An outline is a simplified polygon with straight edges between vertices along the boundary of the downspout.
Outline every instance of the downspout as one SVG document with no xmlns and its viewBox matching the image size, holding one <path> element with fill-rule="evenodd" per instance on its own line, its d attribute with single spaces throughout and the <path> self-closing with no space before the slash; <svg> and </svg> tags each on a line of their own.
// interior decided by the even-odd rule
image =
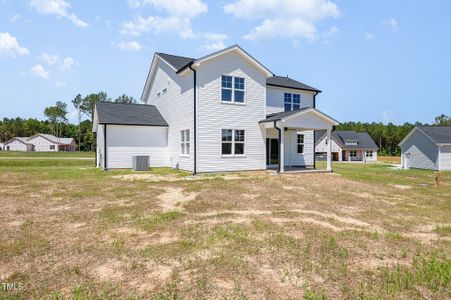
<svg viewBox="0 0 451 300">
<path fill-rule="evenodd" d="M 107 161 L 107 124 L 104 124 L 104 169 L 105 171 L 108 170 Z"/>
<path fill-rule="evenodd" d="M 273 124 L 274 128 L 278 131 L 279 145 L 278 162 L 278 170 L 279 174 L 281 170 L 281 160 L 280 162 L 281 154 L 281 138 L 282 133 L 280 128 L 276 126 L 277 120 L 275 120 Z"/>
<path fill-rule="evenodd" d="M 197 72 L 196 70 L 192 68 L 192 64 L 190 64 L 189 67 L 193 72 L 194 77 L 193 78 L 193 101 L 194 119 L 193 140 L 194 138 L 193 150 L 194 158 L 193 175 L 197 175 Z"/>
<path fill-rule="evenodd" d="M 313 96 L 313 108 L 317 109 L 316 108 L 316 96 L 317 96 L 319 92 L 316 92 Z"/>
</svg>

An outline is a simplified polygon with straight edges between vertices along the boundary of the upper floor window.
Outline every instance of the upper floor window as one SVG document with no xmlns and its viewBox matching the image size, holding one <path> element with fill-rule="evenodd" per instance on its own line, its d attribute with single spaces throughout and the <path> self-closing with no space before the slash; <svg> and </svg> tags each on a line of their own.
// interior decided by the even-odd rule
<svg viewBox="0 0 451 300">
<path fill-rule="evenodd" d="M 245 145 L 245 130 L 227 129 L 222 129 L 221 144 L 222 142 L 221 155 L 244 155 Z"/>
<path fill-rule="evenodd" d="M 302 154 L 304 153 L 304 134 L 297 134 L 297 153 Z"/>
<path fill-rule="evenodd" d="M 181 133 L 181 148 L 180 153 L 182 156 L 186 156 L 190 155 L 190 130 L 188 129 L 186 130 L 182 130 Z"/>
<path fill-rule="evenodd" d="M 244 103 L 245 89 L 245 79 L 240 77 L 236 77 L 224 75 L 222 75 L 221 86 L 221 101 L 225 102 Z"/>
<path fill-rule="evenodd" d="M 284 110 L 287 111 L 296 110 L 300 109 L 300 95 L 298 94 L 284 93 Z"/>
</svg>

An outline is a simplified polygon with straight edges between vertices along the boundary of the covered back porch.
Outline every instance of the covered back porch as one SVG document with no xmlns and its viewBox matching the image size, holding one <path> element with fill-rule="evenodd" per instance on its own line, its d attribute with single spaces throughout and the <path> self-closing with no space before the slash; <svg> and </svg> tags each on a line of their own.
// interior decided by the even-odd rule
<svg viewBox="0 0 451 300">
<path fill-rule="evenodd" d="M 307 172 L 320 171 L 316 169 L 314 131 L 319 130 L 326 130 L 327 134 L 326 138 L 329 142 L 331 137 L 331 132 L 334 126 L 338 125 L 337 121 L 314 108 L 305 108 L 303 109 L 269 115 L 265 120 L 259 121 L 265 133 L 266 145 L 266 162 L 268 170 L 274 170 L 282 173 L 287 172 Z M 327 162 L 325 171 L 332 172 L 332 166 L 331 143 L 328 142 Z"/>
</svg>

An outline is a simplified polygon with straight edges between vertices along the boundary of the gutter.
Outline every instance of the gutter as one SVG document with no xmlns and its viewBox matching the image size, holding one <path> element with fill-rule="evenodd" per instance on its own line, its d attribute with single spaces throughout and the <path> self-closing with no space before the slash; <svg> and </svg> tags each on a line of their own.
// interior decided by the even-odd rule
<svg viewBox="0 0 451 300">
<path fill-rule="evenodd" d="M 276 126 L 277 120 L 275 120 L 273 124 L 274 128 L 278 131 L 279 145 L 279 149 L 278 162 L 278 171 L 280 174 L 281 168 L 281 138 L 282 133 L 280 128 Z"/>
<path fill-rule="evenodd" d="M 313 96 L 313 108 L 317 109 L 316 108 L 316 97 L 319 93 L 320 92 L 316 92 Z"/>
<path fill-rule="evenodd" d="M 194 122 L 193 137 L 194 141 L 193 145 L 194 157 L 193 175 L 197 175 L 197 72 L 196 70 L 192 68 L 192 63 L 187 66 L 193 71 L 193 100 Z"/>
<path fill-rule="evenodd" d="M 104 171 L 106 171 L 108 170 L 107 163 L 107 124 L 104 124 Z"/>
</svg>

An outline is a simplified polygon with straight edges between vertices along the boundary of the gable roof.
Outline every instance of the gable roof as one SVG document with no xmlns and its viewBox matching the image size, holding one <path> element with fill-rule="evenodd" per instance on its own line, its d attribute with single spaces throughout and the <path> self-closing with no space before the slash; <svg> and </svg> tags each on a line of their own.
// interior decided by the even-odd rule
<svg viewBox="0 0 451 300">
<path fill-rule="evenodd" d="M 271 77 L 267 78 L 266 83 L 267 85 L 272 86 L 279 87 L 296 89 L 310 91 L 320 93 L 321 91 L 313 87 L 307 85 L 301 82 L 295 80 L 288 77 L 276 76 Z"/>
<path fill-rule="evenodd" d="M 27 138 L 27 141 L 31 141 L 34 138 L 38 136 L 40 136 L 49 141 L 56 144 L 61 144 L 66 145 L 73 144 L 71 143 L 75 140 L 73 138 L 69 138 L 57 137 L 53 135 L 49 134 L 37 134 Z"/>
<path fill-rule="evenodd" d="M 270 122 L 279 121 L 286 118 L 296 114 L 299 114 L 304 112 L 311 111 L 315 112 L 337 124 L 339 123 L 339 122 L 327 115 L 314 108 L 310 107 L 306 107 L 301 109 L 283 112 L 276 113 L 267 115 L 266 119 L 260 120 L 259 123 L 265 123 Z"/>
<path fill-rule="evenodd" d="M 27 141 L 28 137 L 15 137 L 5 142 L 4 143 L 5 146 L 10 143 L 14 141 L 15 140 L 16 140 L 23 144 L 27 145 L 31 145 L 32 144 Z"/>
<path fill-rule="evenodd" d="M 176 73 L 193 62 L 196 59 L 187 57 L 157 52 L 156 55 L 160 56 L 161 58 L 173 67 L 176 71 Z"/>
<path fill-rule="evenodd" d="M 343 131 L 332 131 L 331 138 L 343 149 L 378 149 L 377 145 L 370 136 L 367 132 Z M 318 131 L 318 135 L 315 131 L 315 140 L 317 144 L 323 139 L 326 133 L 325 131 Z M 357 143 L 357 145 L 346 145 L 346 141 L 352 141 Z"/>
<path fill-rule="evenodd" d="M 451 126 L 417 126 L 412 129 L 412 131 L 398 144 L 400 145 L 404 144 L 413 133 L 417 130 L 419 130 L 425 135 L 433 142 L 436 144 L 451 144 Z"/>
<path fill-rule="evenodd" d="M 168 124 L 158 110 L 155 105 L 137 104 L 126 104 L 110 102 L 96 102 L 95 108 L 98 124 L 126 125 L 145 126 L 155 126 L 168 127 Z"/>
</svg>

